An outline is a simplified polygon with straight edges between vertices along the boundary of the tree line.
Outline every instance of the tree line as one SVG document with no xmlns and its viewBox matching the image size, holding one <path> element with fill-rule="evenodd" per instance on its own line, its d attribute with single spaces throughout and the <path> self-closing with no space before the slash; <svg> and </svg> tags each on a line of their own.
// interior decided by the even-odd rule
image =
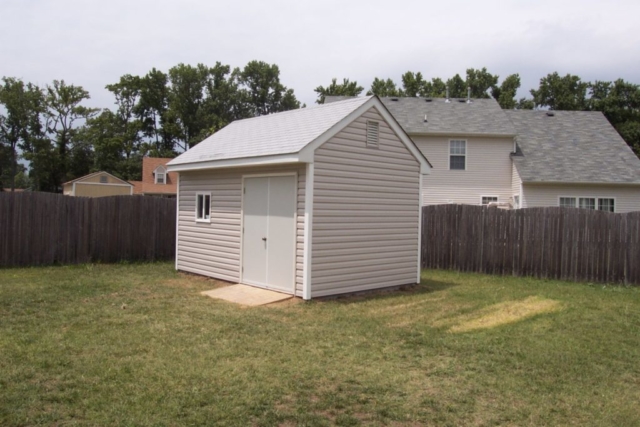
<svg viewBox="0 0 640 427">
<path fill-rule="evenodd" d="M 95 171 L 104 170 L 126 180 L 140 180 L 142 156 L 172 157 L 196 144 L 234 120 L 305 107 L 298 101 L 293 90 L 281 84 L 279 66 L 252 60 L 242 68 L 232 68 L 219 62 L 212 66 L 179 64 L 164 72 L 154 68 L 142 77 L 128 74 L 105 87 L 113 96 L 115 107 L 100 109 L 86 107 L 91 94 L 81 87 L 57 80 L 43 87 L 11 77 L 2 77 L 0 88 L 0 187 L 30 188 L 39 191 L 60 191 L 62 183 Z M 623 80 L 586 82 L 576 75 L 552 73 L 540 79 L 538 88 L 530 90 L 530 97 L 515 98 L 521 83 L 519 74 L 512 74 L 502 79 L 486 70 L 469 68 L 464 78 L 458 74 L 450 78 L 425 78 L 422 73 L 408 71 L 401 76 L 400 82 L 376 77 L 366 93 L 370 95 L 404 97 L 441 97 L 464 98 L 469 89 L 473 98 L 494 98 L 502 108 L 602 111 L 636 153 L 640 153 L 640 86 Z M 340 83 L 334 78 L 329 85 L 316 87 L 317 103 L 324 103 L 326 96 L 359 96 L 365 91 L 355 80 L 345 79 Z M 28 169 L 18 161 L 20 156 L 29 163 Z"/>
<path fill-rule="evenodd" d="M 233 68 L 218 62 L 214 66 L 178 64 L 165 72 L 153 68 L 145 76 L 124 75 L 116 82 L 105 86 L 114 98 L 114 108 L 96 109 L 85 106 L 90 97 L 89 91 L 59 79 L 43 87 L 11 77 L 3 77 L 0 89 L 0 188 L 16 186 L 41 191 L 60 191 L 62 183 L 98 170 L 104 170 L 126 180 L 140 180 L 142 156 L 171 157 L 191 147 L 234 120 L 300 108 L 300 104 L 293 91 L 280 83 L 280 71 L 278 65 L 253 60 L 242 68 Z M 20 154 L 29 164 L 29 171 L 17 160 Z"/>
<path fill-rule="evenodd" d="M 426 79 L 422 73 L 408 71 L 402 75 L 399 84 L 390 79 L 375 78 L 366 94 L 384 97 L 445 97 L 448 89 L 450 98 L 466 98 L 470 89 L 472 98 L 494 98 L 503 109 L 542 109 L 580 111 L 601 111 L 635 152 L 640 156 L 640 86 L 623 80 L 590 82 L 582 80 L 579 76 L 569 74 L 562 76 L 555 72 L 541 78 L 538 88 L 530 90 L 530 97 L 516 98 L 517 91 L 521 86 L 520 74 L 510 74 L 500 82 L 499 75 L 489 73 L 486 68 L 478 69 L 468 68 L 464 79 L 458 74 L 446 80 L 439 78 Z M 326 96 L 359 96 L 365 89 L 354 80 L 345 79 L 340 83 L 334 78 L 329 85 L 316 87 L 317 103 L 324 103 Z"/>
</svg>

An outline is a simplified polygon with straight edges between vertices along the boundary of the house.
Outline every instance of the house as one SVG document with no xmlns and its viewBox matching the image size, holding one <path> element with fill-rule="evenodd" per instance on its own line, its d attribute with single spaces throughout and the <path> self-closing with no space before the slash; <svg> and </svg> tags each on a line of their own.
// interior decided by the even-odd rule
<svg viewBox="0 0 640 427">
<path fill-rule="evenodd" d="M 169 163 L 167 171 L 178 173 L 178 196 L 176 269 L 293 294 L 305 299 L 417 283 L 420 279 L 421 176 L 432 169 L 426 159 L 377 97 L 363 97 L 233 122 Z"/>
<path fill-rule="evenodd" d="M 71 196 L 96 197 L 101 197 L 119 195 L 129 195 L 133 194 L 134 186 L 130 183 L 104 171 L 92 173 L 68 182 L 63 183 L 63 194 Z"/>
<path fill-rule="evenodd" d="M 424 205 L 453 203 L 483 205 L 500 205 L 515 208 L 554 206 L 571 206 L 619 212 L 640 211 L 640 161 L 604 116 L 600 112 L 534 111 L 503 111 L 494 99 L 390 98 L 380 99 L 434 167 L 423 184 L 422 200 Z"/>
<path fill-rule="evenodd" d="M 148 195 L 162 197 L 167 197 L 171 198 L 176 197 L 177 189 L 177 174 L 168 172 L 167 169 L 167 164 L 173 158 L 160 158 L 144 157 L 142 164 L 142 181 L 130 181 L 134 188 L 134 194 L 141 195 Z"/>
</svg>

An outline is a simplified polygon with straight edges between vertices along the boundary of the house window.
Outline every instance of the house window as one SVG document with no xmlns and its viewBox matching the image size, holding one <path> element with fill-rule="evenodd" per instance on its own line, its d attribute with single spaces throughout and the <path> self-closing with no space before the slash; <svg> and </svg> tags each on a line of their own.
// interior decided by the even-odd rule
<svg viewBox="0 0 640 427">
<path fill-rule="evenodd" d="M 379 148 L 379 122 L 375 121 L 367 121 L 366 136 L 366 143 L 367 147 L 375 148 Z"/>
<path fill-rule="evenodd" d="M 598 201 L 598 210 L 609 212 L 615 212 L 615 200 L 612 198 L 599 198 Z"/>
<path fill-rule="evenodd" d="M 101 176 L 100 177 L 100 183 L 106 183 L 104 184 L 108 183 L 108 179 L 107 176 L 103 175 Z"/>
<path fill-rule="evenodd" d="M 450 140 L 450 170 L 466 170 L 466 140 Z"/>
<path fill-rule="evenodd" d="M 596 208 L 596 199 L 594 198 L 579 198 L 579 207 L 581 208 L 595 210 Z"/>
<path fill-rule="evenodd" d="M 519 209 L 520 207 L 520 196 L 518 195 L 514 195 L 513 198 L 513 208 L 515 209 Z"/>
<path fill-rule="evenodd" d="M 155 178 L 156 182 L 154 183 L 159 184 L 165 184 L 165 174 L 163 173 L 157 172 Z"/>
<path fill-rule="evenodd" d="M 154 182 L 156 184 L 166 184 L 166 170 L 164 167 L 160 165 L 153 172 L 155 177 Z"/>
<path fill-rule="evenodd" d="M 492 196 L 482 196 L 481 201 L 482 205 L 487 205 L 494 202 L 498 202 L 498 197 Z"/>
<path fill-rule="evenodd" d="M 196 221 L 205 222 L 210 222 L 210 209 L 211 197 L 210 193 L 197 193 L 196 198 Z"/>
<path fill-rule="evenodd" d="M 574 197 L 560 197 L 559 202 L 559 207 L 568 207 L 575 208 L 576 206 L 576 198 Z"/>
</svg>

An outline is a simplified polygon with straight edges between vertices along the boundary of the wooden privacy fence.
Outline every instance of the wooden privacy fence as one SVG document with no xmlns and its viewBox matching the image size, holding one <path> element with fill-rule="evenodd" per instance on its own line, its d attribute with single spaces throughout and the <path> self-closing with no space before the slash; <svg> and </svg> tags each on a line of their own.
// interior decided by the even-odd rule
<svg viewBox="0 0 640 427">
<path fill-rule="evenodd" d="M 41 265 L 58 263 L 65 264 L 92 262 L 106 262 L 172 259 L 175 255 L 175 233 L 176 199 L 136 196 L 117 196 L 98 198 L 69 197 L 58 194 L 24 192 L 20 193 L 0 193 L 0 267 Z"/>
<path fill-rule="evenodd" d="M 422 243 L 422 268 L 452 269 L 462 271 L 580 281 L 624 283 L 640 285 L 640 212 L 618 214 L 584 209 L 551 207 L 510 210 L 462 205 L 423 206 Z"/>
</svg>

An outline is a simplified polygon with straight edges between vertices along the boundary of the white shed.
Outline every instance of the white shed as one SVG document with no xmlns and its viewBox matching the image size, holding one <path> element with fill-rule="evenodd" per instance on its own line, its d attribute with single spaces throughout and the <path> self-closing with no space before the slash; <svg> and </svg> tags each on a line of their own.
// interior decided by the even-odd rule
<svg viewBox="0 0 640 427">
<path fill-rule="evenodd" d="M 176 269 L 293 294 L 304 299 L 416 283 L 420 280 L 421 175 L 429 173 L 431 166 L 376 96 L 357 98 L 233 122 L 169 163 L 167 170 L 178 173 Z"/>
</svg>

